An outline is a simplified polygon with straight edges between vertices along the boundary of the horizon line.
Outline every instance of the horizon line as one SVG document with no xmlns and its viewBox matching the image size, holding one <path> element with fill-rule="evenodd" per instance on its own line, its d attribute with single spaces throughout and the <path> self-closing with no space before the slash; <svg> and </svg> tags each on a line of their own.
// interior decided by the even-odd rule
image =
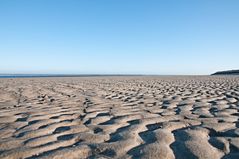
<svg viewBox="0 0 239 159">
<path fill-rule="evenodd" d="M 31 74 L 33 73 L 3 73 L 1 74 L 0 72 L 0 78 L 29 78 L 34 77 L 32 78 L 41 77 L 89 77 L 112 76 L 207 76 L 212 74 L 197 74 L 199 75 L 191 74 L 133 74 L 135 73 L 127 74 L 128 73 L 120 74 L 110 74 L 112 73 L 106 74 L 87 74 L 77 74 L 73 73 L 71 74 L 53 73 L 40 73 L 42 74 L 35 73 Z"/>
</svg>

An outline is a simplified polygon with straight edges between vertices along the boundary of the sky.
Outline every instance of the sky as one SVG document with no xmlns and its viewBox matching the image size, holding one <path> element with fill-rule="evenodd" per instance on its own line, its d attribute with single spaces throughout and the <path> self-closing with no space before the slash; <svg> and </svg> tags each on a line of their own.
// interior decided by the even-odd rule
<svg viewBox="0 0 239 159">
<path fill-rule="evenodd" d="M 191 75 L 197 74 L 199 75 L 210 74 L 216 71 L 223 70 L 239 69 L 239 0 L 20 0 L 0 0 L 0 73 L 59 74 L 128 74 Z"/>
</svg>

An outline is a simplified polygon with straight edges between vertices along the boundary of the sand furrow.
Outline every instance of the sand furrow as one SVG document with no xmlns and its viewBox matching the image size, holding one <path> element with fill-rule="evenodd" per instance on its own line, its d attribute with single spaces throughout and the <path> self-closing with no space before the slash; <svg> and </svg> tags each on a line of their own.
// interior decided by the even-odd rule
<svg viewBox="0 0 239 159">
<path fill-rule="evenodd" d="M 170 159 L 177 158 L 223 158 L 239 158 L 239 77 L 184 76 L 135 76 L 133 77 L 94 77 L 66 78 L 0 79 L 0 158 L 124 158 L 166 158 Z"/>
</svg>

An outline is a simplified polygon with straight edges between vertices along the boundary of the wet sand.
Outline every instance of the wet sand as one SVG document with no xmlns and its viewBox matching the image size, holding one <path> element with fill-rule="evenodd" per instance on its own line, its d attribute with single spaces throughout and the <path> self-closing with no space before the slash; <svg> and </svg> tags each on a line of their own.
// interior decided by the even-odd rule
<svg viewBox="0 0 239 159">
<path fill-rule="evenodd" d="M 138 77 L 103 77 L 59 78 L 28 78 L 0 79 L 0 158 L 53 158 L 58 159 L 69 158 L 134 158 L 176 159 L 193 158 L 210 159 L 225 158 L 239 158 L 239 76 L 140 76 Z"/>
</svg>

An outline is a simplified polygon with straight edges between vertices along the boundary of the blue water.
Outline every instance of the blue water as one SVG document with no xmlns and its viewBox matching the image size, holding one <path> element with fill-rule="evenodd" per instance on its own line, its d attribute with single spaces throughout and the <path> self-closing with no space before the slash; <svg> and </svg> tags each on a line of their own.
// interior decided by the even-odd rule
<svg viewBox="0 0 239 159">
<path fill-rule="evenodd" d="M 31 78 L 52 77 L 88 77 L 103 76 L 143 76 L 141 75 L 122 75 L 118 74 L 120 75 L 114 74 L 110 75 L 106 74 L 103 75 L 99 74 L 0 74 L 0 78 Z"/>
<path fill-rule="evenodd" d="M 43 74 L 45 75 L 39 74 L 11 74 L 7 75 L 0 75 L 0 78 L 28 78 L 43 77 L 60 77 L 64 75 L 47 75 Z"/>
</svg>

